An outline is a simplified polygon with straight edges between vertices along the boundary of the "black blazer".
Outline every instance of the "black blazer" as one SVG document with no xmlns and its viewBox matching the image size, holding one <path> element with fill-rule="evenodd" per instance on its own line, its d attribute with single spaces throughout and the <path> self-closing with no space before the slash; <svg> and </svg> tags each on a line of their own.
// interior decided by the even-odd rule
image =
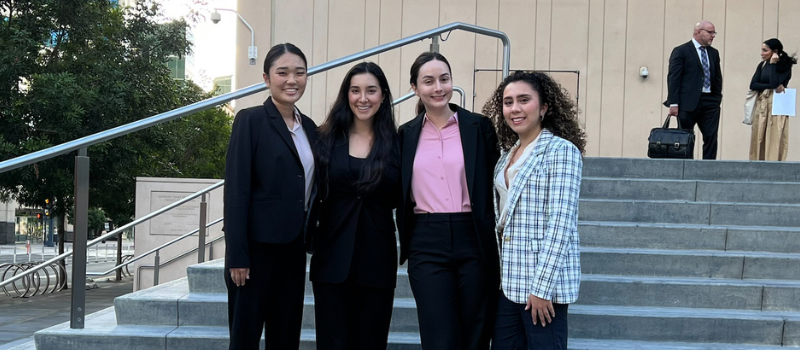
<svg viewBox="0 0 800 350">
<path fill-rule="evenodd" d="M 668 88 L 668 98 L 663 104 L 668 107 L 672 104 L 677 104 L 680 110 L 689 112 L 694 111 L 698 104 L 701 96 L 704 77 L 702 63 L 692 40 L 674 48 L 669 59 L 669 68 L 667 80 Z M 722 78 L 719 51 L 708 45 L 707 50 L 709 60 L 711 79 L 711 95 L 721 100 L 722 96 Z"/>
<path fill-rule="evenodd" d="M 327 183 L 321 168 L 319 175 L 320 188 L 319 227 L 315 241 L 315 252 L 311 259 L 310 278 L 313 282 L 342 283 L 347 279 L 351 271 L 357 271 L 354 281 L 358 284 L 384 288 L 394 288 L 396 284 L 396 276 L 398 264 L 396 231 L 393 213 L 400 191 L 399 147 L 395 146 L 377 187 L 370 193 L 360 193 L 355 185 L 360 176 L 350 171 L 349 143 L 347 139 L 341 139 L 336 141 L 331 151 Z"/>
<path fill-rule="evenodd" d="M 234 120 L 226 159 L 224 197 L 224 226 L 226 246 L 226 268 L 243 268 L 250 267 L 248 247 L 251 242 L 283 244 L 293 242 L 302 232 L 306 241 L 313 233 L 311 229 L 306 229 L 309 217 L 305 215 L 305 172 L 290 133 L 277 108 L 270 97 L 260 106 L 244 109 L 238 112 Z M 310 118 L 301 114 L 303 128 L 312 146 L 316 140 L 316 125 Z M 313 187 L 310 203 L 315 203 L 316 185 L 312 182 Z M 313 219 L 314 209 L 311 205 L 309 213 Z"/>
<path fill-rule="evenodd" d="M 481 115 L 470 112 L 451 103 L 450 108 L 457 111 L 462 145 L 464 156 L 466 177 L 475 228 L 483 257 L 491 269 L 499 274 L 499 260 L 497 242 L 495 235 L 495 223 L 493 203 L 493 171 L 499 157 L 498 141 L 494 127 L 489 119 Z M 402 180 L 402 202 L 397 211 L 397 221 L 401 246 L 400 263 L 404 263 L 409 254 L 408 248 L 413 228 L 413 209 L 415 204 L 411 199 L 411 180 L 414 160 L 425 114 L 421 113 L 417 117 L 401 126 L 399 132 L 401 143 L 402 164 L 401 168 Z"/>
</svg>

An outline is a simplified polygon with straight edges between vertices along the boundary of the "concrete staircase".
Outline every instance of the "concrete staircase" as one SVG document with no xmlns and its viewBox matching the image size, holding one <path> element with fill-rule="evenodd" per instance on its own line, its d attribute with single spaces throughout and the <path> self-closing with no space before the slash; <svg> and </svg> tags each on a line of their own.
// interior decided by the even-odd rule
<svg viewBox="0 0 800 350">
<path fill-rule="evenodd" d="M 585 159 L 580 208 L 580 227 L 583 277 L 579 302 L 570 307 L 570 350 L 616 349 L 730 349 L 774 349 L 800 346 L 800 164 L 595 158 Z M 115 306 L 87 317 L 85 330 L 70 330 L 67 323 L 35 333 L 37 349 L 226 349 L 228 337 L 226 299 L 221 260 L 189 267 L 187 278 L 117 298 Z M 420 349 L 415 305 L 404 268 L 400 268 L 388 349 Z M 314 349 L 313 297 L 309 283 L 306 288 L 302 349 Z"/>
</svg>

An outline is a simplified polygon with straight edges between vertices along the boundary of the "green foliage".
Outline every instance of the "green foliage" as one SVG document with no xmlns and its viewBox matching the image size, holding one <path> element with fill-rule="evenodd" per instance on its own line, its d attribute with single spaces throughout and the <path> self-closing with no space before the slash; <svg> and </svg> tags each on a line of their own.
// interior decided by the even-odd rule
<svg viewBox="0 0 800 350">
<path fill-rule="evenodd" d="M 187 23 L 182 20 L 158 24 L 155 20 L 159 13 L 158 4 L 145 0 L 139 0 L 134 9 L 121 9 L 104 0 L 39 0 L 17 1 L 0 0 L 0 78 L 0 159 L 8 159 L 53 146 L 164 112 L 210 97 L 190 82 L 172 80 L 165 64 L 169 57 L 187 55 L 191 45 L 185 38 Z M 90 183 L 90 206 L 103 209 L 108 217 L 118 224 L 129 222 L 134 214 L 135 177 L 222 177 L 227 140 L 230 134 L 231 119 L 221 108 L 214 108 L 90 147 L 87 152 L 91 160 Z M 0 174 L 0 198 L 12 197 L 24 205 L 41 206 L 46 198 L 55 199 L 53 211 L 60 216 L 72 205 L 74 157 L 72 153 Z"/>
</svg>

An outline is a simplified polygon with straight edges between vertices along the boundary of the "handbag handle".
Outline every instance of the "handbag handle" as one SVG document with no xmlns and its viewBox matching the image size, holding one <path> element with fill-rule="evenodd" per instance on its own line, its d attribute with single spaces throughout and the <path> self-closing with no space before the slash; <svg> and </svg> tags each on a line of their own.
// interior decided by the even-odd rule
<svg viewBox="0 0 800 350">
<path fill-rule="evenodd" d="M 664 123 L 663 126 L 664 129 L 668 129 L 670 124 L 670 119 L 671 115 L 667 115 L 667 118 L 666 118 Z M 677 123 L 677 128 L 680 129 L 681 129 L 680 120 L 677 116 L 675 116 Z"/>
</svg>

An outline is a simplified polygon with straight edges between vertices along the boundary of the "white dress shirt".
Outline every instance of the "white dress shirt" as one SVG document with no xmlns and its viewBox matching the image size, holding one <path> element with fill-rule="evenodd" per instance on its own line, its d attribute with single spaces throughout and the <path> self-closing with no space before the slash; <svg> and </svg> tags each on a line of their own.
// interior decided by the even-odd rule
<svg viewBox="0 0 800 350">
<path fill-rule="evenodd" d="M 299 112 L 296 108 L 294 114 L 295 122 L 292 128 L 288 128 L 304 169 L 305 189 L 305 210 L 308 210 L 311 192 L 315 166 L 314 159 L 310 143 L 306 134 L 302 126 L 302 121 Z"/>
</svg>

